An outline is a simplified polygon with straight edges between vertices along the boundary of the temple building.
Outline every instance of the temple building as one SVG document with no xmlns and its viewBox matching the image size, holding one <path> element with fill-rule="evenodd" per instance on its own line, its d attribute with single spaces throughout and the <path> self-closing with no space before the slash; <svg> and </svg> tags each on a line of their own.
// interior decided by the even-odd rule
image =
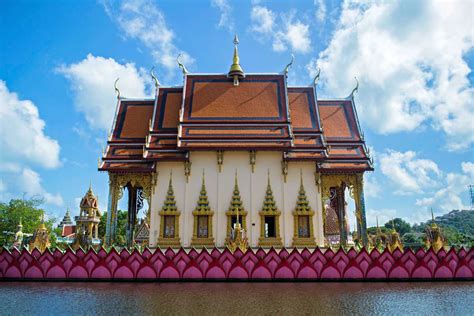
<svg viewBox="0 0 474 316">
<path fill-rule="evenodd" d="M 183 85 L 178 87 L 162 87 L 152 72 L 156 90 L 154 99 L 135 99 L 123 97 L 116 85 L 118 97 L 115 118 L 98 169 L 109 174 L 109 192 L 106 243 L 111 246 L 116 238 L 117 226 L 117 206 L 126 188 L 128 192 L 128 231 L 135 232 L 140 193 L 147 202 L 150 216 L 148 246 L 153 247 L 225 247 L 229 243 L 237 223 L 241 226 L 250 247 L 311 247 L 328 245 L 328 238 L 345 245 L 348 239 L 345 192 L 354 200 L 358 234 L 363 244 L 367 243 L 363 182 L 364 172 L 373 170 L 372 163 L 358 120 L 354 99 L 355 87 L 348 97 L 328 100 L 318 99 L 317 90 L 318 74 L 310 86 L 288 87 L 287 76 L 293 60 L 279 73 L 245 73 L 240 63 L 237 38 L 235 38 L 233 62 L 228 73 L 218 74 L 190 73 L 177 57 L 183 76 Z M 133 243 L 134 236 L 131 232 L 127 237 L 129 244 Z"/>
</svg>

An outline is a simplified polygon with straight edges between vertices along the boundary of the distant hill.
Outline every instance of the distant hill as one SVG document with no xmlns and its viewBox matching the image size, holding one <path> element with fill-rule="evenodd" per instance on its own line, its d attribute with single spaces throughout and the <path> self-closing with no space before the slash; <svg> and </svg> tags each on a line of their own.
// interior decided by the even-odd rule
<svg viewBox="0 0 474 316">
<path fill-rule="evenodd" d="M 448 227 L 456 230 L 459 232 L 469 236 L 474 236 L 474 210 L 454 210 L 450 212 L 441 216 L 435 217 L 435 222 L 440 226 L 446 228 Z M 414 225 L 414 230 L 418 231 L 422 231 L 425 229 L 426 225 L 431 224 L 431 220 L 428 220 L 427 222 Z"/>
</svg>

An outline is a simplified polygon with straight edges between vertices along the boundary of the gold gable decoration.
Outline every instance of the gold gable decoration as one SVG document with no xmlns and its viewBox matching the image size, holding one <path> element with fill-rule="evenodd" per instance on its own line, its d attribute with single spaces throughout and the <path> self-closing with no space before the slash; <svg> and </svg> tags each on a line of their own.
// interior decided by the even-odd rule
<svg viewBox="0 0 474 316">
<path fill-rule="evenodd" d="M 206 246 L 211 247 L 215 246 L 214 242 L 213 233 L 213 216 L 214 212 L 210 209 L 205 182 L 204 170 L 203 170 L 201 190 L 197 205 L 193 212 L 194 222 L 194 226 L 193 237 L 191 243 L 192 246 L 197 247 L 202 247 Z M 204 223 L 200 223 L 200 221 L 204 221 Z M 204 224 L 206 225 L 199 225 Z"/>
<path fill-rule="evenodd" d="M 264 202 L 262 210 L 259 212 L 261 223 L 260 235 L 259 242 L 259 246 L 264 247 L 282 247 L 282 240 L 280 236 L 280 224 L 279 222 L 281 213 L 279 209 L 277 208 L 270 182 L 270 173 L 268 170 L 268 179 L 266 193 Z M 265 237 L 265 217 L 274 217 L 274 223 L 275 237 Z"/>
<path fill-rule="evenodd" d="M 294 220 L 294 228 L 293 247 L 315 247 L 316 245 L 314 234 L 313 220 L 314 212 L 309 205 L 309 202 L 307 198 L 303 183 L 302 171 L 300 169 L 300 186 L 299 193 L 295 209 L 293 212 Z"/>
<path fill-rule="evenodd" d="M 167 194 L 163 207 L 159 213 L 160 217 L 160 235 L 157 242 L 159 247 L 179 247 L 181 246 L 179 234 L 179 219 L 180 213 L 177 208 L 172 183 L 172 173 L 170 173 L 170 177 L 168 189 Z"/>
</svg>

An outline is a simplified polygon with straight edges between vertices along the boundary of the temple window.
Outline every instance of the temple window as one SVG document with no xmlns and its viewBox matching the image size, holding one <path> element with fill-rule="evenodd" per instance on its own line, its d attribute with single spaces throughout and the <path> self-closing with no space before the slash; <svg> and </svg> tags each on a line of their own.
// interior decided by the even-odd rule
<svg viewBox="0 0 474 316">
<path fill-rule="evenodd" d="M 264 227 L 265 227 L 264 236 L 266 238 L 272 237 L 276 237 L 275 217 L 276 216 L 264 216 L 264 222 L 265 220 Z"/>
<path fill-rule="evenodd" d="M 165 225 L 164 236 L 166 238 L 173 238 L 175 234 L 175 216 L 164 216 L 164 221 Z"/>
<path fill-rule="evenodd" d="M 268 173 L 268 180 L 266 192 L 265 197 L 263 204 L 262 209 L 259 213 L 260 217 L 261 225 L 260 231 L 259 246 L 264 247 L 282 247 L 282 242 L 279 230 L 279 218 L 281 214 L 276 204 L 272 191 L 270 177 L 270 173 Z"/>
<path fill-rule="evenodd" d="M 306 238 L 310 237 L 309 217 L 310 216 L 298 216 L 298 237 L 302 238 Z"/>
<path fill-rule="evenodd" d="M 311 208 L 304 188 L 303 181 L 302 171 L 300 169 L 300 187 L 296 204 L 295 210 L 293 211 L 294 221 L 294 228 L 293 247 L 314 247 L 316 244 L 314 237 L 313 224 L 313 220 L 314 212 Z"/>
<path fill-rule="evenodd" d="M 201 247 L 205 246 L 212 247 L 214 246 L 214 241 L 212 229 L 212 224 L 213 212 L 210 207 L 205 184 L 205 179 L 204 170 L 203 170 L 201 190 L 197 203 L 197 205 L 193 212 L 194 220 L 194 228 L 193 237 L 191 241 L 191 245 L 197 247 Z"/>
<path fill-rule="evenodd" d="M 201 238 L 207 238 L 208 236 L 208 226 L 209 216 L 205 215 L 207 216 L 198 216 L 198 237 Z"/>
<path fill-rule="evenodd" d="M 167 194 L 165 199 L 164 204 L 159 214 L 161 218 L 161 226 L 160 235 L 157 244 L 161 247 L 177 247 L 181 246 L 179 234 L 179 219 L 180 213 L 177 208 L 172 183 L 172 174 L 170 174 L 170 179 Z"/>
</svg>

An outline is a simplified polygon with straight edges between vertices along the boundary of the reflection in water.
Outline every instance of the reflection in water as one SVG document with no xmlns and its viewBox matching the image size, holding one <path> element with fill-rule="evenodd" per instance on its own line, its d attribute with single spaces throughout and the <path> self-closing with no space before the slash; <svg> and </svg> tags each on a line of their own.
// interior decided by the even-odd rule
<svg viewBox="0 0 474 316">
<path fill-rule="evenodd" d="M 474 282 L 424 283 L 196 283 L 24 283 L 2 282 L 0 286 L 0 314 L 42 314 L 116 314 L 120 315 L 143 314 L 214 314 L 227 315 L 231 310 L 238 314 L 321 314 L 325 315 L 410 314 L 437 314 L 467 315 L 473 313 L 470 307 L 474 301 Z"/>
</svg>

